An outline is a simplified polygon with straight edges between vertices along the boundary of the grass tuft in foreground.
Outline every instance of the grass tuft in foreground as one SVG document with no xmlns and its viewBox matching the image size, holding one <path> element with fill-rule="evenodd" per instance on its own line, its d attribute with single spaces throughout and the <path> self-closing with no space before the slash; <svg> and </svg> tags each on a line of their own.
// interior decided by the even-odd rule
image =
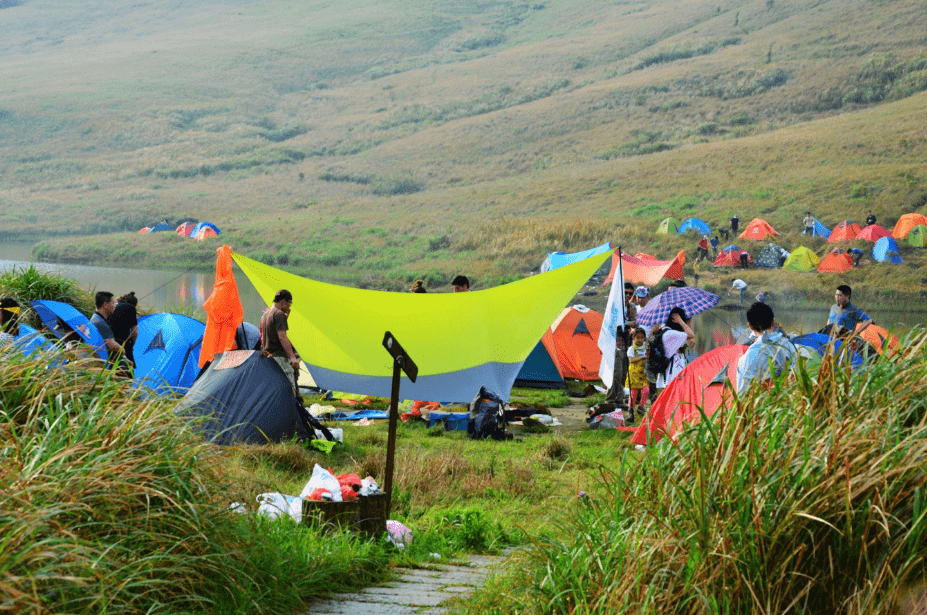
<svg viewBox="0 0 927 615">
<path fill-rule="evenodd" d="M 634 471 L 602 471 L 607 495 L 579 497 L 559 537 L 535 540 L 511 574 L 477 596 L 470 613 L 611 613 L 634 612 L 697 613 L 892 613 L 924 597 L 927 507 L 924 464 L 927 452 L 927 335 L 919 331 L 908 339 L 904 351 L 853 373 L 826 360 L 815 370 L 803 365 L 792 379 L 782 378 L 769 389 L 756 388 L 736 401 L 735 407 L 685 432 L 677 442 L 664 441 L 643 453 Z"/>
</svg>

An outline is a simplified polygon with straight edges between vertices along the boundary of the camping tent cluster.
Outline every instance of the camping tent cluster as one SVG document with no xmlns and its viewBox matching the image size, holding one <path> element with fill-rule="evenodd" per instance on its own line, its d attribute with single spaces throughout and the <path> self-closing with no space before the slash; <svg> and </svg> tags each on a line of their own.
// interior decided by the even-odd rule
<svg viewBox="0 0 927 615">
<path fill-rule="evenodd" d="M 214 223 L 202 221 L 197 223 L 185 222 L 174 228 L 165 222 L 158 223 L 151 227 L 144 227 L 137 232 L 140 234 L 147 234 L 161 232 L 174 231 L 178 236 L 187 237 L 197 240 L 201 240 L 217 236 L 222 233 Z"/>
</svg>

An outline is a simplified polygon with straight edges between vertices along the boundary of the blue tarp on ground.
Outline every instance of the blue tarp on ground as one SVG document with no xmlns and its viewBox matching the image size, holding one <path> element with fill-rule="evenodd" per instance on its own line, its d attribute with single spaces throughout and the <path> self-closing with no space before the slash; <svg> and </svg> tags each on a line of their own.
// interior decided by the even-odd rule
<svg viewBox="0 0 927 615">
<path fill-rule="evenodd" d="M 593 256 L 604 253 L 612 249 L 610 242 L 597 247 L 583 251 L 574 253 L 555 252 L 549 253 L 545 258 L 540 268 L 541 273 L 549 271 L 584 260 Z"/>
<path fill-rule="evenodd" d="M 890 237 L 881 237 L 875 244 L 872 250 L 872 255 L 873 259 L 879 262 L 888 262 L 892 264 L 901 264 L 904 262 L 898 254 L 899 248 L 894 238 Z"/>
<path fill-rule="evenodd" d="M 824 237 L 826 239 L 830 237 L 831 231 L 825 225 L 815 218 L 814 219 L 814 226 L 811 235 L 816 236 Z"/>
<path fill-rule="evenodd" d="M 174 229 L 165 223 L 160 223 L 155 225 L 149 229 L 148 233 L 162 232 L 167 231 L 174 231 Z"/>
<path fill-rule="evenodd" d="M 566 388 L 563 378 L 554 361 L 541 340 L 539 341 L 526 360 L 517 376 L 513 386 L 535 388 Z"/>
<path fill-rule="evenodd" d="M 87 343 L 91 346 L 99 357 L 104 360 L 108 360 L 108 353 L 105 347 L 105 342 L 95 326 L 91 324 L 88 318 L 71 305 L 51 300 L 35 300 L 30 303 L 36 311 L 45 326 L 60 339 L 64 337 L 69 331 L 61 329 L 58 325 L 57 318 L 63 320 L 68 327 L 73 330 Z"/>
<path fill-rule="evenodd" d="M 203 221 L 196 224 L 193 228 L 189 237 L 193 238 L 197 235 L 200 230 L 206 227 L 213 228 L 217 235 L 222 233 L 217 226 L 210 222 Z"/>
<path fill-rule="evenodd" d="M 136 386 L 149 389 L 157 393 L 165 394 L 177 391 L 182 392 L 191 387 L 199 372 L 199 357 L 205 326 L 202 322 L 181 314 L 161 313 L 141 317 L 138 321 L 138 335 L 134 347 L 134 356 L 136 361 L 135 382 Z"/>
<path fill-rule="evenodd" d="M 682 222 L 676 234 L 683 234 L 688 231 L 693 230 L 697 231 L 700 234 L 707 235 L 711 235 L 712 233 L 711 229 L 706 222 L 697 218 L 689 218 Z"/>
<path fill-rule="evenodd" d="M 841 352 L 842 342 L 825 334 L 819 333 L 811 333 L 796 337 L 791 340 L 796 346 L 802 346 L 816 351 L 819 356 L 823 356 L 827 352 L 829 344 L 833 343 L 834 352 L 835 356 L 839 357 L 842 364 L 846 359 L 845 354 Z M 852 351 L 851 365 L 854 369 L 858 367 L 862 364 L 863 358 L 858 354 Z"/>
</svg>

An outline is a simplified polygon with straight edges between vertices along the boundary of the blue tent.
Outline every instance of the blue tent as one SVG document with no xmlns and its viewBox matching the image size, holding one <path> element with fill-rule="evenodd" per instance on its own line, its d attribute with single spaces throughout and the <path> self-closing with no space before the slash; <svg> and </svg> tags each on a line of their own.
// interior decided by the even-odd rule
<svg viewBox="0 0 927 615">
<path fill-rule="evenodd" d="M 883 262 L 887 261 L 893 264 L 901 264 L 904 262 L 898 254 L 899 250 L 897 243 L 893 237 L 881 237 L 875 244 L 872 250 L 872 255 L 873 259 L 879 262 Z"/>
<path fill-rule="evenodd" d="M 149 389 L 157 393 L 169 393 L 177 389 L 188 389 L 193 383 L 199 372 L 199 354 L 206 325 L 195 319 L 181 314 L 161 313 L 141 317 L 138 321 L 138 335 L 134 347 L 134 354 L 136 362 L 135 375 L 135 386 Z"/>
<path fill-rule="evenodd" d="M 823 356 L 828 350 L 828 345 L 832 343 L 834 350 L 834 354 L 839 357 L 841 363 L 845 361 L 846 357 L 841 351 L 842 340 L 834 339 L 825 334 L 819 333 L 810 333 L 792 339 L 793 344 L 809 348 L 817 352 L 818 356 Z M 851 365 L 854 369 L 858 367 L 863 363 L 863 358 L 858 354 L 851 351 Z"/>
<path fill-rule="evenodd" d="M 741 249 L 737 246 L 732 244 L 732 245 L 726 247 L 720 250 L 722 252 L 740 251 Z"/>
<path fill-rule="evenodd" d="M 193 228 L 190 234 L 190 237 L 193 238 L 197 235 L 200 230 L 206 227 L 213 228 L 217 235 L 222 233 L 217 226 L 212 223 L 203 221 L 196 224 Z"/>
<path fill-rule="evenodd" d="M 108 360 L 108 353 L 106 349 L 104 340 L 94 325 L 90 323 L 89 319 L 71 305 L 51 300 L 34 300 L 31 304 L 46 327 L 60 339 L 64 337 L 72 330 L 91 346 L 99 357 L 104 360 Z M 60 327 L 58 321 L 59 317 L 66 324 L 69 329 Z"/>
<path fill-rule="evenodd" d="M 148 233 L 151 233 L 167 231 L 174 231 L 174 229 L 165 223 L 158 223 L 149 229 Z"/>
<path fill-rule="evenodd" d="M 565 388 L 564 380 L 557 366 L 541 340 L 539 341 L 524 363 L 514 382 L 514 386 L 533 388 Z"/>
<path fill-rule="evenodd" d="M 39 332 L 33 328 L 24 324 L 19 324 L 19 334 L 13 344 L 28 357 L 32 358 L 37 355 L 41 355 L 44 351 L 53 349 L 54 345 L 51 341 L 47 339 Z"/>
<path fill-rule="evenodd" d="M 693 230 L 697 231 L 699 234 L 708 235 L 712 234 L 711 228 L 703 221 L 697 218 L 688 218 L 681 224 L 676 234 L 682 234 L 688 231 Z"/>
<path fill-rule="evenodd" d="M 548 253 L 543 262 L 540 269 L 542 273 L 584 260 L 593 256 L 609 251 L 613 248 L 610 243 L 606 243 L 597 247 L 583 251 L 574 253 L 570 253 L 558 252 Z"/>
<path fill-rule="evenodd" d="M 811 235 L 816 236 L 824 237 L 826 240 L 830 235 L 832 230 L 829 229 L 818 220 L 814 217 L 814 226 Z"/>
</svg>

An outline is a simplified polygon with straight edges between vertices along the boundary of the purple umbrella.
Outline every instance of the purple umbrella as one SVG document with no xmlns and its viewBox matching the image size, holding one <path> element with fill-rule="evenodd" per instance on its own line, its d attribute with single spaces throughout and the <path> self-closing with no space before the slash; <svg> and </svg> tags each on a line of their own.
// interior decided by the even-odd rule
<svg viewBox="0 0 927 615">
<path fill-rule="evenodd" d="M 687 318 L 713 307 L 719 302 L 719 297 L 713 293 L 701 289 L 690 287 L 673 287 L 653 299 L 637 314 L 637 324 L 653 325 L 664 324 L 674 306 L 684 309 Z"/>
</svg>

